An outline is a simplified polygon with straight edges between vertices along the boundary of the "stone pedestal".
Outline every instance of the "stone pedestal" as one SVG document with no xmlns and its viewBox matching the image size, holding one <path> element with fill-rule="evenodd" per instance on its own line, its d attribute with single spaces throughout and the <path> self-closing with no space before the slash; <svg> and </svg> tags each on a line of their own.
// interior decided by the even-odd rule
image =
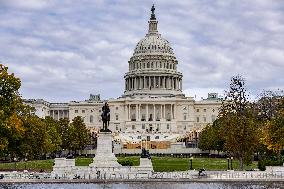
<svg viewBox="0 0 284 189">
<path fill-rule="evenodd" d="M 94 158 L 93 159 L 93 164 L 92 162 L 89 166 L 92 168 L 104 168 L 113 167 L 111 168 L 117 167 L 121 167 L 121 166 L 117 161 L 117 159 L 112 151 L 112 133 L 110 132 L 101 132 L 98 134 L 97 145 L 97 151 Z"/>
</svg>

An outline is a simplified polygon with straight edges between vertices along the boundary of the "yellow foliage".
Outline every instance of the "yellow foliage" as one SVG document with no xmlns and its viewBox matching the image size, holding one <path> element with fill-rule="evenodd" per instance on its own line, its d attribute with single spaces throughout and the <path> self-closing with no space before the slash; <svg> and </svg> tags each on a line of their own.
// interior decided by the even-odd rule
<svg viewBox="0 0 284 189">
<path fill-rule="evenodd" d="M 13 130 L 17 132 L 18 133 L 24 133 L 25 131 L 25 127 L 24 129 L 23 123 L 22 121 L 16 113 L 13 113 L 7 120 L 6 124 L 8 128 Z"/>
</svg>

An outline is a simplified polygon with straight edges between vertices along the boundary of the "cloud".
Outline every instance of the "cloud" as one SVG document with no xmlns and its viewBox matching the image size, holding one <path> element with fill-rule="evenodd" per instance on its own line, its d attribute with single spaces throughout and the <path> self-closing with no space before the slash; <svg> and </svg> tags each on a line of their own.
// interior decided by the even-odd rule
<svg viewBox="0 0 284 189">
<path fill-rule="evenodd" d="M 29 9 L 37 10 L 39 9 L 42 9 L 47 7 L 49 2 L 51 1 L 47 0 L 15 0 L 0 0 L 0 4 L 1 6 L 5 6 L 9 8 Z"/>
<path fill-rule="evenodd" d="M 21 94 L 26 98 L 43 98 L 50 101 L 66 102 L 72 100 L 82 100 L 88 97 L 89 93 L 101 93 L 103 98 L 117 98 L 124 92 L 124 75 L 128 70 L 128 62 L 138 41 L 145 36 L 148 29 L 149 10 L 153 2 L 149 0 L 143 1 L 84 0 L 80 1 L 60 0 L 28 0 L 24 1 L 16 0 L 0 1 L 0 61 L 9 66 L 9 69 L 22 79 Z M 230 79 L 233 75 L 241 74 L 246 78 L 248 87 L 252 94 L 256 94 L 264 89 L 271 89 L 284 88 L 284 80 L 282 76 L 284 72 L 283 36 L 284 30 L 283 9 L 284 5 L 282 1 L 259 0 L 253 1 L 201 1 L 197 0 L 185 1 L 155 0 L 158 23 L 158 29 L 164 38 L 170 41 L 179 62 L 178 70 L 183 72 L 183 86 L 185 94 L 207 97 L 206 92 L 222 91 L 228 87 Z"/>
</svg>

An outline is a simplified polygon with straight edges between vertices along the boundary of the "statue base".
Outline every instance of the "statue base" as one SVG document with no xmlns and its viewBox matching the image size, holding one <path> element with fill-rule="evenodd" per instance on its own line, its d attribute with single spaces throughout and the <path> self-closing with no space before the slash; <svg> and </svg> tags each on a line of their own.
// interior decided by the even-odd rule
<svg viewBox="0 0 284 189">
<path fill-rule="evenodd" d="M 106 131 L 98 133 L 97 146 L 97 151 L 94 158 L 93 159 L 93 164 L 92 162 L 89 166 L 92 168 L 98 168 L 117 167 L 121 167 L 121 166 L 117 161 L 117 159 L 112 151 L 112 133 L 110 132 L 104 132 Z"/>
<path fill-rule="evenodd" d="M 100 131 L 101 133 L 104 132 L 110 133 L 108 132 L 112 133 L 113 132 L 109 129 L 101 129 Z"/>
</svg>

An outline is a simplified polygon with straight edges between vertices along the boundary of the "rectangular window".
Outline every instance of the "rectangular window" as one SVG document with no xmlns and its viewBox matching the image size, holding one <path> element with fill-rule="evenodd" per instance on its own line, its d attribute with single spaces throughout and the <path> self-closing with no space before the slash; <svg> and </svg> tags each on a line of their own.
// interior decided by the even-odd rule
<svg viewBox="0 0 284 189">
<path fill-rule="evenodd" d="M 199 122 L 199 117 L 196 117 L 196 121 Z"/>
<path fill-rule="evenodd" d="M 117 113 L 115 116 L 116 116 L 116 120 L 120 119 L 119 118 Z"/>
<path fill-rule="evenodd" d="M 206 122 L 206 117 L 203 117 L 203 121 Z"/>
<path fill-rule="evenodd" d="M 118 125 L 116 125 L 116 130 L 119 130 Z"/>
<path fill-rule="evenodd" d="M 204 109 L 204 112 L 206 112 L 206 109 Z"/>
<path fill-rule="evenodd" d="M 82 113 L 85 113 L 85 110 L 82 110 Z"/>
<path fill-rule="evenodd" d="M 75 113 L 78 113 L 78 110 L 75 110 Z"/>
<path fill-rule="evenodd" d="M 135 125 L 132 125 L 132 129 L 135 130 Z"/>
<path fill-rule="evenodd" d="M 184 120 L 186 120 L 186 114 L 184 114 Z"/>
<path fill-rule="evenodd" d="M 145 124 L 142 124 L 142 129 L 145 129 Z"/>
<path fill-rule="evenodd" d="M 195 110 L 198 112 L 199 112 L 199 109 Z"/>
</svg>

